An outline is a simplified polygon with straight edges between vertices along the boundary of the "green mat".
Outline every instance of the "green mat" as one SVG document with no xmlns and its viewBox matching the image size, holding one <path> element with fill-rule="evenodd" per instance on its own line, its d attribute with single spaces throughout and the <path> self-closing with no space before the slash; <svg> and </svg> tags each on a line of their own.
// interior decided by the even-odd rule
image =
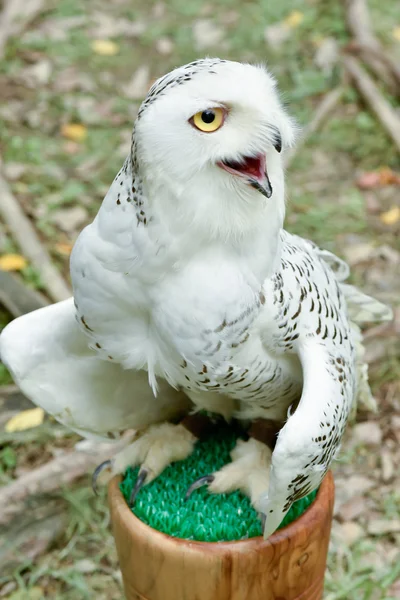
<svg viewBox="0 0 400 600">
<path fill-rule="evenodd" d="M 195 490 L 189 499 L 185 502 L 185 495 L 190 484 L 199 477 L 217 470 L 230 461 L 229 453 L 239 436 L 238 430 L 226 425 L 218 429 L 218 436 L 213 436 L 198 442 L 191 456 L 185 460 L 171 464 L 161 475 L 139 492 L 132 511 L 141 520 L 153 528 L 169 535 L 179 538 L 210 542 L 241 540 L 262 535 L 260 519 L 247 498 L 239 491 L 228 494 L 215 495 L 208 492 L 206 487 Z M 316 495 L 316 490 L 294 504 L 279 527 L 285 526 L 300 516 L 313 501 Z M 139 468 L 129 469 L 120 485 L 120 489 L 128 502 Z"/>
</svg>

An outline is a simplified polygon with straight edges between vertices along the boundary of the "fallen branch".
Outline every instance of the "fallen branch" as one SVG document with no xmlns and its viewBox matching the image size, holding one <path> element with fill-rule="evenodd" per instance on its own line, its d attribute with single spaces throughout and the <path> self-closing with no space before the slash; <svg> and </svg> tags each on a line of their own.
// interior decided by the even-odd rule
<svg viewBox="0 0 400 600">
<path fill-rule="evenodd" d="M 21 560 L 33 562 L 41 555 L 45 553 L 48 548 L 53 545 L 64 532 L 68 524 L 68 503 L 60 498 L 53 498 L 49 496 L 42 496 L 31 501 L 27 500 L 22 511 L 6 525 L 0 526 L 0 572 L 5 573 L 10 573 L 21 564 Z"/>
<path fill-rule="evenodd" d="M 375 114 L 400 151 L 400 119 L 394 109 L 387 102 L 372 79 L 362 67 L 356 58 L 348 56 L 343 56 L 342 61 L 347 71 L 353 80 L 356 87 L 364 100 Z"/>
<path fill-rule="evenodd" d="M 379 80 L 383 80 L 394 92 L 400 83 L 398 69 L 393 61 L 388 57 L 379 41 L 373 33 L 366 0 L 345 0 L 347 25 L 358 47 L 362 54 L 363 61 L 370 67 Z M 349 47 L 351 50 L 352 44 Z"/>
<path fill-rule="evenodd" d="M 366 0 L 345 0 L 346 10 L 346 15 L 348 27 L 355 40 L 361 44 L 374 48 L 379 48 L 380 44 L 372 31 Z"/>
<path fill-rule="evenodd" d="M 46 420 L 43 424 L 36 427 L 21 431 L 11 432 L 0 431 L 0 447 L 8 444 L 21 445 L 26 445 L 32 443 L 42 443 L 50 442 L 55 439 L 65 438 L 71 435 L 71 432 L 64 427 L 50 422 Z M 6 412 L 0 414 L 0 422 L 3 426 L 7 420 L 16 414 L 16 412 L 9 411 L 8 416 Z"/>
<path fill-rule="evenodd" d="M 78 451 L 67 452 L 43 465 L 23 475 L 18 479 L 0 489 L 0 525 L 6 524 L 17 514 L 24 510 L 25 500 L 28 496 L 44 494 L 52 492 L 61 488 L 91 471 L 100 463 L 111 458 L 127 444 L 132 438 L 131 432 L 126 432 L 118 442 L 91 444 L 90 452 Z"/>
<path fill-rule="evenodd" d="M 49 302 L 42 294 L 28 287 L 16 276 L 8 272 L 0 270 L 0 302 L 14 318 L 33 311 L 47 305 Z"/>
<path fill-rule="evenodd" d="M 0 173 L 0 215 L 10 230 L 25 257 L 29 259 L 33 265 L 39 272 L 43 283 L 47 290 L 49 295 L 55 301 L 63 300 L 71 296 L 71 292 L 67 284 L 53 264 L 49 255 L 41 243 L 38 236 L 31 223 L 24 213 L 17 200 L 12 193 L 8 184 Z"/>
<path fill-rule="evenodd" d="M 3 7 L 0 17 L 0 58 L 3 57 L 6 44 L 9 38 L 21 34 L 22 32 L 42 10 L 46 0 L 4 0 Z"/>
<path fill-rule="evenodd" d="M 386 81 L 394 93 L 398 93 L 400 88 L 400 68 L 386 53 L 382 47 L 372 47 L 361 44 L 357 42 L 351 42 L 345 46 L 345 50 L 352 54 L 357 54 L 361 56 L 366 64 L 372 68 L 370 63 L 369 56 L 372 56 L 376 59 L 389 70 L 397 85 L 393 85 L 393 81 Z M 380 78 L 382 78 L 382 67 L 380 66 L 378 71 L 375 74 Z"/>
<path fill-rule="evenodd" d="M 313 119 L 303 130 L 302 134 L 297 143 L 296 146 L 287 153 L 284 167 L 289 168 L 298 152 L 306 143 L 311 136 L 324 124 L 328 117 L 334 110 L 338 104 L 344 92 L 344 86 L 339 86 L 325 95 L 320 103 L 315 110 Z"/>
</svg>

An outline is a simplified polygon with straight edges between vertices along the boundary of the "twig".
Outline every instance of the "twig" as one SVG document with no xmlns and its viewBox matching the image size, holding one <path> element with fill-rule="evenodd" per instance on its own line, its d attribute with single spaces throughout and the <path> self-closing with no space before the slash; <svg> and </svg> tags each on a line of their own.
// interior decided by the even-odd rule
<svg viewBox="0 0 400 600">
<path fill-rule="evenodd" d="M 4 0 L 2 12 L 0 16 L 0 59 L 4 54 L 5 47 L 9 38 L 20 34 L 27 26 L 42 10 L 45 0 Z"/>
<path fill-rule="evenodd" d="M 49 294 L 54 301 L 59 301 L 67 298 L 71 296 L 71 292 L 68 286 L 58 271 L 52 263 L 49 255 L 41 243 L 35 230 L 12 193 L 8 184 L 0 173 L 0 215 L 10 230 L 24 255 L 29 259 L 40 274 L 43 282 Z"/>
<path fill-rule="evenodd" d="M 0 524 L 5 524 L 23 509 L 25 500 L 28 496 L 48 493 L 59 489 L 86 474 L 100 463 L 109 459 L 125 446 L 131 438 L 130 432 L 115 443 L 100 443 L 92 446 L 92 452 L 75 451 L 67 452 L 43 465 L 23 475 L 18 479 L 0 489 Z"/>
<path fill-rule="evenodd" d="M 375 36 L 372 29 L 366 0 L 345 0 L 346 12 L 346 16 L 348 27 L 362 53 L 362 58 L 378 78 L 390 86 L 393 91 L 400 83 L 398 77 L 399 73 L 397 68 L 393 61 L 387 56 L 379 41 Z M 393 81 L 393 75 L 396 80 L 398 81 Z"/>
<path fill-rule="evenodd" d="M 324 124 L 328 117 L 334 110 L 338 104 L 344 92 L 344 86 L 339 86 L 328 93 L 324 96 L 321 102 L 317 107 L 314 114 L 314 118 L 312 120 L 304 129 L 301 136 L 298 141 L 296 146 L 287 153 L 285 163 L 286 168 L 289 168 L 298 152 L 306 143 L 311 136 Z"/>
<path fill-rule="evenodd" d="M 345 67 L 352 78 L 358 90 L 366 102 L 377 117 L 400 151 L 400 119 L 392 108 L 384 98 L 372 79 L 362 67 L 356 58 L 348 56 L 343 56 L 342 60 Z"/>
</svg>

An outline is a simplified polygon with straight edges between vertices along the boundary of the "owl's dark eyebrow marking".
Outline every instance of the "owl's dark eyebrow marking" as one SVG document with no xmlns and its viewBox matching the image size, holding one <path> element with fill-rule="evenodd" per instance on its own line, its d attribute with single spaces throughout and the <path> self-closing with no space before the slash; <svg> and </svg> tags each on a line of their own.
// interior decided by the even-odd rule
<svg viewBox="0 0 400 600">
<path fill-rule="evenodd" d="M 275 126 L 270 124 L 270 128 L 273 133 L 275 139 L 273 143 L 273 145 L 276 151 L 280 153 L 282 149 L 282 138 L 279 129 Z"/>
</svg>

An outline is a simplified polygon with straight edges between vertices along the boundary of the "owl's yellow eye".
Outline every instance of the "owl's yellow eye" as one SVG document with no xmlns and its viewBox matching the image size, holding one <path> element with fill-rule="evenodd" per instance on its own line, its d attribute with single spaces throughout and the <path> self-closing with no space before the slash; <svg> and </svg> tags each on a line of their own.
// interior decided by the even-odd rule
<svg viewBox="0 0 400 600">
<path fill-rule="evenodd" d="M 208 109 L 201 112 L 196 113 L 190 120 L 195 127 L 201 131 L 209 133 L 214 132 L 220 128 L 224 124 L 225 113 L 224 109 L 218 107 L 216 108 Z"/>
</svg>

